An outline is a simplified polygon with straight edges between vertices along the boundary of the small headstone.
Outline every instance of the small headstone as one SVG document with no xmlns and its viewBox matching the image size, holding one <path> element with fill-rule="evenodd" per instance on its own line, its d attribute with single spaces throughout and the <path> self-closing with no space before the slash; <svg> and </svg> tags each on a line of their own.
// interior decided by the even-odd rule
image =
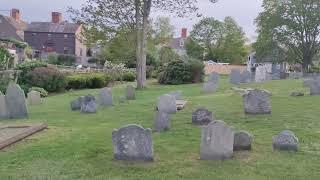
<svg viewBox="0 0 320 180">
<path fill-rule="evenodd" d="M 203 84 L 203 92 L 206 93 L 210 93 L 215 92 L 218 88 L 218 84 L 216 84 L 211 82 L 207 82 Z"/>
<path fill-rule="evenodd" d="M 192 118 L 192 123 L 198 125 L 208 125 L 210 123 L 214 120 L 213 113 L 210 111 L 204 108 L 201 108 L 197 109 L 194 113 L 193 111 Z"/>
<path fill-rule="evenodd" d="M 251 73 L 250 72 L 246 70 L 247 71 L 243 71 L 241 74 L 241 83 L 250 83 L 251 81 Z"/>
<path fill-rule="evenodd" d="M 310 95 L 320 95 L 320 79 L 314 79 L 316 80 L 311 80 L 309 85 L 310 91 Z"/>
<path fill-rule="evenodd" d="M 237 85 L 240 84 L 241 80 L 241 74 L 240 69 L 233 69 L 231 70 L 230 79 L 230 83 Z"/>
<path fill-rule="evenodd" d="M 103 106 L 113 106 L 113 101 L 112 92 L 110 88 L 104 88 L 100 90 L 100 104 Z"/>
<path fill-rule="evenodd" d="M 82 97 L 78 97 L 75 101 L 74 99 L 71 103 L 70 102 L 71 108 L 72 111 L 76 111 L 81 110 L 81 106 L 84 100 L 84 96 L 80 96 Z"/>
<path fill-rule="evenodd" d="M 125 96 L 120 96 L 119 99 L 119 103 L 122 104 L 126 102 L 127 100 Z"/>
<path fill-rule="evenodd" d="M 156 112 L 155 122 L 154 123 L 154 127 L 155 131 L 160 132 L 169 130 L 171 126 L 170 117 L 170 115 L 166 113 L 162 112 Z"/>
<path fill-rule="evenodd" d="M 243 95 L 243 98 L 244 110 L 246 114 L 269 114 L 271 113 L 270 96 L 271 95 L 268 91 L 264 90 L 255 89 L 253 90 L 248 90 L 246 94 Z"/>
<path fill-rule="evenodd" d="M 286 130 L 284 131 L 283 131 L 279 134 L 278 135 L 273 137 L 273 149 L 276 150 L 294 151 L 298 151 L 299 140 L 298 139 L 292 131 Z"/>
<path fill-rule="evenodd" d="M 170 92 L 169 95 L 174 96 L 176 100 L 182 100 L 182 92 L 181 91 L 178 91 L 174 92 Z"/>
<path fill-rule="evenodd" d="M 97 105 L 95 97 L 92 95 L 88 95 L 84 97 L 81 104 L 81 110 L 79 110 L 83 113 L 96 113 L 97 111 L 98 105 Z"/>
<path fill-rule="evenodd" d="M 208 82 L 214 83 L 215 84 L 219 84 L 220 75 L 218 73 L 214 72 L 212 73 L 210 73 L 208 77 Z"/>
<path fill-rule="evenodd" d="M 224 122 L 222 121 L 214 121 L 209 124 L 209 125 L 202 128 L 201 144 L 200 149 L 200 159 L 203 160 L 223 160 L 232 158 L 233 154 L 234 134 L 233 130 Z"/>
<path fill-rule="evenodd" d="M 153 161 L 153 153 L 152 134 L 152 130 L 150 129 L 144 129 L 143 127 L 136 125 L 128 125 L 126 126 L 119 129 L 119 130 L 115 129 L 112 133 L 112 139 L 114 150 L 114 157 L 116 160 L 137 161 Z"/>
<path fill-rule="evenodd" d="M 28 117 L 28 113 L 25 96 L 24 92 L 20 87 L 19 85 L 15 84 L 9 84 L 9 85 L 6 92 L 6 104 L 9 118 L 14 119 L 19 119 L 26 118 Z"/>
<path fill-rule="evenodd" d="M 238 131 L 240 132 L 235 132 L 234 137 L 234 143 L 233 147 L 234 151 L 249 150 L 251 150 L 252 138 L 252 134 L 251 136 L 248 132 L 242 131 Z"/>
<path fill-rule="evenodd" d="M 290 96 L 296 97 L 300 96 L 304 96 L 304 93 L 300 92 L 292 92 Z"/>
<path fill-rule="evenodd" d="M 1 92 L 0 97 L 0 119 L 7 119 L 8 117 L 8 115 L 7 108 L 5 94 L 4 96 Z"/>
<path fill-rule="evenodd" d="M 131 85 L 128 85 L 126 89 L 126 99 L 129 100 L 135 100 L 136 98 L 135 92 L 135 88 Z"/>
<path fill-rule="evenodd" d="M 170 114 L 173 114 L 177 112 L 176 101 L 175 97 L 167 94 L 166 94 L 164 95 L 163 95 L 158 98 L 157 109 L 158 111 Z"/>
<path fill-rule="evenodd" d="M 29 104 L 32 105 L 37 105 L 41 104 L 41 96 L 40 92 L 36 91 L 32 91 L 27 94 Z"/>
</svg>

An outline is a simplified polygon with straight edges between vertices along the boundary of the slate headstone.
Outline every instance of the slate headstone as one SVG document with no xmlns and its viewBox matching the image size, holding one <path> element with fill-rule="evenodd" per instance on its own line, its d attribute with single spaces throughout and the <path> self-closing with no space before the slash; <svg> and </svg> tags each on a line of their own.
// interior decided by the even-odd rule
<svg viewBox="0 0 320 180">
<path fill-rule="evenodd" d="M 41 104 L 41 96 L 40 92 L 36 91 L 32 91 L 27 94 L 28 101 L 30 105 L 37 105 Z"/>
<path fill-rule="evenodd" d="M 128 125 L 119 129 L 119 130 L 115 129 L 112 133 L 112 139 L 114 150 L 114 157 L 116 160 L 135 161 L 153 161 L 153 153 L 152 134 L 152 130 L 150 129 L 144 129 L 143 127 L 136 125 L 132 124 L 134 125 Z"/>
<path fill-rule="evenodd" d="M 200 150 L 200 159 L 203 160 L 222 160 L 229 159 L 233 157 L 234 132 L 233 131 L 225 122 L 221 121 L 214 121 L 209 124 L 209 125 L 202 128 L 202 132 Z"/>
<path fill-rule="evenodd" d="M 7 119 L 8 117 L 8 115 L 7 108 L 5 95 L 3 95 L 0 91 L 0 119 Z"/>
<path fill-rule="evenodd" d="M 207 125 L 213 121 L 214 120 L 213 113 L 207 109 L 203 108 L 199 108 L 194 112 L 192 114 L 192 123 L 198 125 Z"/>
<path fill-rule="evenodd" d="M 237 85 L 240 84 L 241 80 L 241 74 L 240 69 L 233 69 L 231 70 L 230 79 L 230 83 Z"/>
<path fill-rule="evenodd" d="M 292 131 L 286 130 L 284 131 L 283 131 L 276 136 L 273 137 L 273 149 L 276 150 L 293 151 L 298 151 L 299 140 L 298 139 Z"/>
<path fill-rule="evenodd" d="M 255 89 L 253 90 L 248 90 L 243 96 L 243 98 L 244 110 L 246 114 L 269 114 L 271 113 L 270 96 L 271 95 L 268 91 L 264 90 Z"/>
<path fill-rule="evenodd" d="M 234 151 L 249 150 L 251 150 L 252 139 L 252 135 L 245 131 L 237 131 L 239 132 L 235 132 L 234 137 L 234 143 L 233 147 Z"/>
<path fill-rule="evenodd" d="M 246 70 L 242 72 L 241 75 L 241 83 L 250 83 L 252 78 L 251 77 L 251 73 L 248 71 Z"/>
<path fill-rule="evenodd" d="M 155 131 L 160 132 L 169 130 L 171 126 L 170 117 L 170 115 L 166 113 L 162 112 L 156 112 L 155 120 L 154 123 L 154 127 Z"/>
<path fill-rule="evenodd" d="M 27 118 L 28 116 L 28 111 L 25 96 L 24 92 L 20 87 L 19 85 L 11 83 L 7 88 L 6 95 L 6 97 L 5 95 L 7 108 L 8 113 L 8 117 L 11 119 L 20 119 Z"/>
<path fill-rule="evenodd" d="M 126 99 L 129 100 L 135 100 L 136 98 L 135 87 L 131 85 L 128 85 L 126 89 Z"/>
<path fill-rule="evenodd" d="M 100 104 L 103 106 L 113 106 L 113 101 L 112 92 L 110 88 L 104 88 L 100 90 Z"/>
<path fill-rule="evenodd" d="M 97 105 L 95 97 L 92 95 L 88 95 L 84 97 L 81 104 L 81 110 L 79 110 L 83 113 L 96 113 L 97 111 L 98 105 Z"/>
<path fill-rule="evenodd" d="M 175 97 L 167 94 L 166 94 L 164 95 L 163 95 L 158 98 L 157 109 L 158 111 L 170 114 L 173 114 L 177 112 L 176 101 Z"/>
<path fill-rule="evenodd" d="M 81 106 L 84 100 L 84 96 L 80 96 L 82 97 L 79 97 L 71 102 L 70 105 L 71 105 L 71 109 L 72 111 L 76 111 L 81 110 Z"/>
</svg>

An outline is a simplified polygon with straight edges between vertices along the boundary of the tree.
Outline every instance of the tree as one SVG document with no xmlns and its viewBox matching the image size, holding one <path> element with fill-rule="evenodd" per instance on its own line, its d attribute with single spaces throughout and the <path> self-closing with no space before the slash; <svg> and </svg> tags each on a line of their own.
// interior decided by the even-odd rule
<svg viewBox="0 0 320 180">
<path fill-rule="evenodd" d="M 260 13 L 256 21 L 258 28 L 259 35 L 257 41 L 254 46 L 256 50 L 257 58 L 261 60 L 268 59 L 272 59 L 275 61 L 291 61 L 302 64 L 304 72 L 308 72 L 308 67 L 320 51 L 320 0 L 288 0 L 284 1 L 264 0 L 263 5 L 264 11 Z"/>
<path fill-rule="evenodd" d="M 154 25 L 154 32 L 155 44 L 168 45 L 170 41 L 173 37 L 174 33 L 174 26 L 171 24 L 170 19 L 169 17 L 158 17 L 155 22 Z"/>
<path fill-rule="evenodd" d="M 198 8 L 197 9 L 198 0 L 125 0 L 87 0 L 80 10 L 69 9 L 69 12 L 72 12 L 74 21 L 85 23 L 88 26 L 95 27 L 102 30 L 108 29 L 113 30 L 121 26 L 125 26 L 134 29 L 136 33 L 136 38 L 135 40 L 136 44 L 137 76 L 137 88 L 141 89 L 145 87 L 146 77 L 146 66 L 147 32 L 149 24 L 149 17 L 152 8 L 166 12 L 175 13 L 179 16 L 183 16 L 197 12 Z M 217 0 L 208 0 L 214 2 Z"/>
<path fill-rule="evenodd" d="M 203 47 L 199 45 L 196 41 L 191 38 L 188 38 L 186 42 L 186 47 L 187 55 L 194 58 L 201 60 L 205 59 L 204 58 L 204 53 L 205 51 Z"/>
<path fill-rule="evenodd" d="M 9 69 L 11 59 L 12 60 L 13 60 L 13 56 L 10 54 L 8 50 L 3 47 L 0 46 L 0 70 L 5 70 Z"/>
</svg>

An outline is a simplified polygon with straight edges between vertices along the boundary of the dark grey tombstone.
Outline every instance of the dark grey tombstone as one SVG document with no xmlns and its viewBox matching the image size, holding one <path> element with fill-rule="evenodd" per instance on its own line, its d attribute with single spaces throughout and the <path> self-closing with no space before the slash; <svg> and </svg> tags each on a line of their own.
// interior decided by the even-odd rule
<svg viewBox="0 0 320 180">
<path fill-rule="evenodd" d="M 182 91 L 177 91 L 175 92 L 170 92 L 169 95 L 174 96 L 176 100 L 182 100 Z"/>
<path fill-rule="evenodd" d="M 270 96 L 271 95 L 268 91 L 264 90 L 255 89 L 253 90 L 248 90 L 243 96 L 243 98 L 244 110 L 246 114 L 269 114 L 271 113 Z"/>
<path fill-rule="evenodd" d="M 233 69 L 231 70 L 230 79 L 230 83 L 237 85 L 240 84 L 241 80 L 241 74 L 240 69 Z"/>
<path fill-rule="evenodd" d="M 207 125 L 213 121 L 214 120 L 213 113 L 207 109 L 203 108 L 199 108 L 194 112 L 192 114 L 192 123 L 198 125 Z"/>
<path fill-rule="evenodd" d="M 252 74 L 248 71 L 246 70 L 242 72 L 241 75 L 241 83 L 250 83 L 252 78 L 251 75 Z"/>
<path fill-rule="evenodd" d="M 115 129 L 112 133 L 112 139 L 114 150 L 114 157 L 116 160 L 135 161 L 153 161 L 153 153 L 152 134 L 152 130 L 150 129 L 144 129 L 143 127 L 136 125 L 132 124 L 134 125 L 128 125 L 119 129 L 119 130 Z"/>
<path fill-rule="evenodd" d="M 92 95 L 88 95 L 84 97 L 82 102 L 81 105 L 81 110 L 79 110 L 83 113 L 96 113 L 97 111 L 98 105 L 97 105 L 95 97 Z"/>
<path fill-rule="evenodd" d="M 126 89 L 126 99 L 129 100 L 135 100 L 136 98 L 135 87 L 131 85 L 128 85 Z"/>
<path fill-rule="evenodd" d="M 175 114 L 177 112 L 177 108 L 176 101 L 175 97 L 167 94 L 163 95 L 158 98 L 157 109 L 158 111 L 170 114 Z"/>
<path fill-rule="evenodd" d="M 113 101 L 112 92 L 110 88 L 104 88 L 100 90 L 100 105 L 105 106 L 113 106 Z"/>
<path fill-rule="evenodd" d="M 154 124 L 154 130 L 158 132 L 166 131 L 170 129 L 171 125 L 170 119 L 170 115 L 166 113 L 162 112 L 156 112 L 156 114 Z"/>
<path fill-rule="evenodd" d="M 219 83 L 220 75 L 218 73 L 214 72 L 212 73 L 210 73 L 208 77 L 208 82 L 215 83 L 213 84 L 218 84 Z"/>
<path fill-rule="evenodd" d="M 299 140 L 298 139 L 292 131 L 286 130 L 284 131 L 283 131 L 276 136 L 273 137 L 273 149 L 276 150 L 293 151 L 298 151 Z"/>
<path fill-rule="evenodd" d="M 3 95 L 0 91 L 0 119 L 7 119 L 8 117 L 8 115 L 7 108 L 5 95 Z"/>
<path fill-rule="evenodd" d="M 6 104 L 8 113 L 8 117 L 11 119 L 20 119 L 27 118 L 28 116 L 28 111 L 27 107 L 26 102 L 24 91 L 20 88 L 20 86 L 16 84 L 9 84 L 9 85 L 6 92 Z"/>
<path fill-rule="evenodd" d="M 204 126 L 202 129 L 201 143 L 200 148 L 200 159 L 203 160 L 224 160 L 229 159 L 233 157 L 234 132 L 233 131 L 225 122 L 221 121 L 212 121 L 208 126 Z"/>
<path fill-rule="evenodd" d="M 206 93 L 212 93 L 216 91 L 217 91 L 218 87 L 218 84 L 211 82 L 207 82 L 203 84 L 203 92 Z"/>
<path fill-rule="evenodd" d="M 82 97 L 79 97 L 75 100 L 70 103 L 71 107 L 71 109 L 72 111 L 76 111 L 81 110 L 81 106 L 83 102 L 84 98 L 84 96 L 80 96 Z"/>
<path fill-rule="evenodd" d="M 249 150 L 251 150 L 252 146 L 251 148 L 252 140 L 252 135 L 247 132 L 243 131 L 238 131 L 240 132 L 235 132 L 234 137 L 234 143 L 233 147 L 234 151 Z"/>
</svg>

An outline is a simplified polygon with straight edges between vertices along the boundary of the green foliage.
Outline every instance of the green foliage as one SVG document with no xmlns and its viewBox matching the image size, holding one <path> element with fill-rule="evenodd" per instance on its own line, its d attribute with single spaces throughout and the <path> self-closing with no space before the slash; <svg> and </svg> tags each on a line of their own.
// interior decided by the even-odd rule
<svg viewBox="0 0 320 180">
<path fill-rule="evenodd" d="M 164 64 L 169 62 L 172 61 L 179 59 L 179 55 L 173 51 L 174 50 L 170 47 L 165 46 L 161 48 L 159 54 L 159 60 L 160 64 Z"/>
<path fill-rule="evenodd" d="M 28 73 L 27 72 L 26 78 L 27 76 L 27 85 L 31 85 L 33 87 L 38 87 L 43 88 L 49 92 L 57 92 L 63 90 L 66 86 L 67 85 L 65 75 L 58 71 L 57 69 L 45 67 L 37 67 L 32 71 Z"/>
<path fill-rule="evenodd" d="M 59 65 L 60 64 L 58 58 L 58 54 L 54 53 L 50 53 L 47 58 L 48 59 L 48 63 L 50 64 Z"/>
<path fill-rule="evenodd" d="M 83 89 L 90 88 L 88 89 L 101 88 L 107 86 L 112 79 L 110 75 L 102 73 L 92 73 L 88 74 L 79 74 L 68 76 L 67 77 L 67 88 L 70 89 Z"/>
<path fill-rule="evenodd" d="M 155 22 L 154 25 L 154 36 L 155 44 L 169 44 L 171 39 L 173 38 L 174 32 L 174 26 L 171 24 L 170 19 L 169 17 L 158 17 Z"/>
<path fill-rule="evenodd" d="M 192 40 L 192 38 L 188 38 L 185 45 L 187 53 L 188 56 L 198 59 L 203 59 L 204 57 L 204 52 L 205 52 L 204 48 L 199 45 L 196 41 Z"/>
<path fill-rule="evenodd" d="M 57 60 L 58 60 L 58 64 L 56 65 L 61 65 L 70 66 L 74 65 L 74 64 L 76 61 L 76 57 L 72 55 L 59 54 Z"/>
<path fill-rule="evenodd" d="M 3 47 L 0 46 L 0 70 L 5 70 L 9 68 L 10 64 L 10 62 L 13 58 L 11 54 L 10 54 L 8 50 Z"/>
<path fill-rule="evenodd" d="M 122 76 L 122 80 L 124 81 L 133 82 L 136 80 L 136 74 L 132 72 L 125 72 Z"/>
<path fill-rule="evenodd" d="M 27 74 L 35 69 L 35 68 L 40 67 L 47 67 L 47 64 L 43 62 L 39 61 L 27 61 L 29 62 L 25 62 L 20 64 L 16 67 L 16 69 L 21 71 L 21 72 L 18 79 L 18 84 L 22 85 L 23 84 L 27 84 L 28 79 Z"/>
<path fill-rule="evenodd" d="M 33 87 L 29 89 L 29 92 L 34 91 L 36 91 L 40 93 L 41 97 L 47 97 L 48 95 L 48 90 L 47 92 L 44 88 L 38 87 Z"/>
</svg>

